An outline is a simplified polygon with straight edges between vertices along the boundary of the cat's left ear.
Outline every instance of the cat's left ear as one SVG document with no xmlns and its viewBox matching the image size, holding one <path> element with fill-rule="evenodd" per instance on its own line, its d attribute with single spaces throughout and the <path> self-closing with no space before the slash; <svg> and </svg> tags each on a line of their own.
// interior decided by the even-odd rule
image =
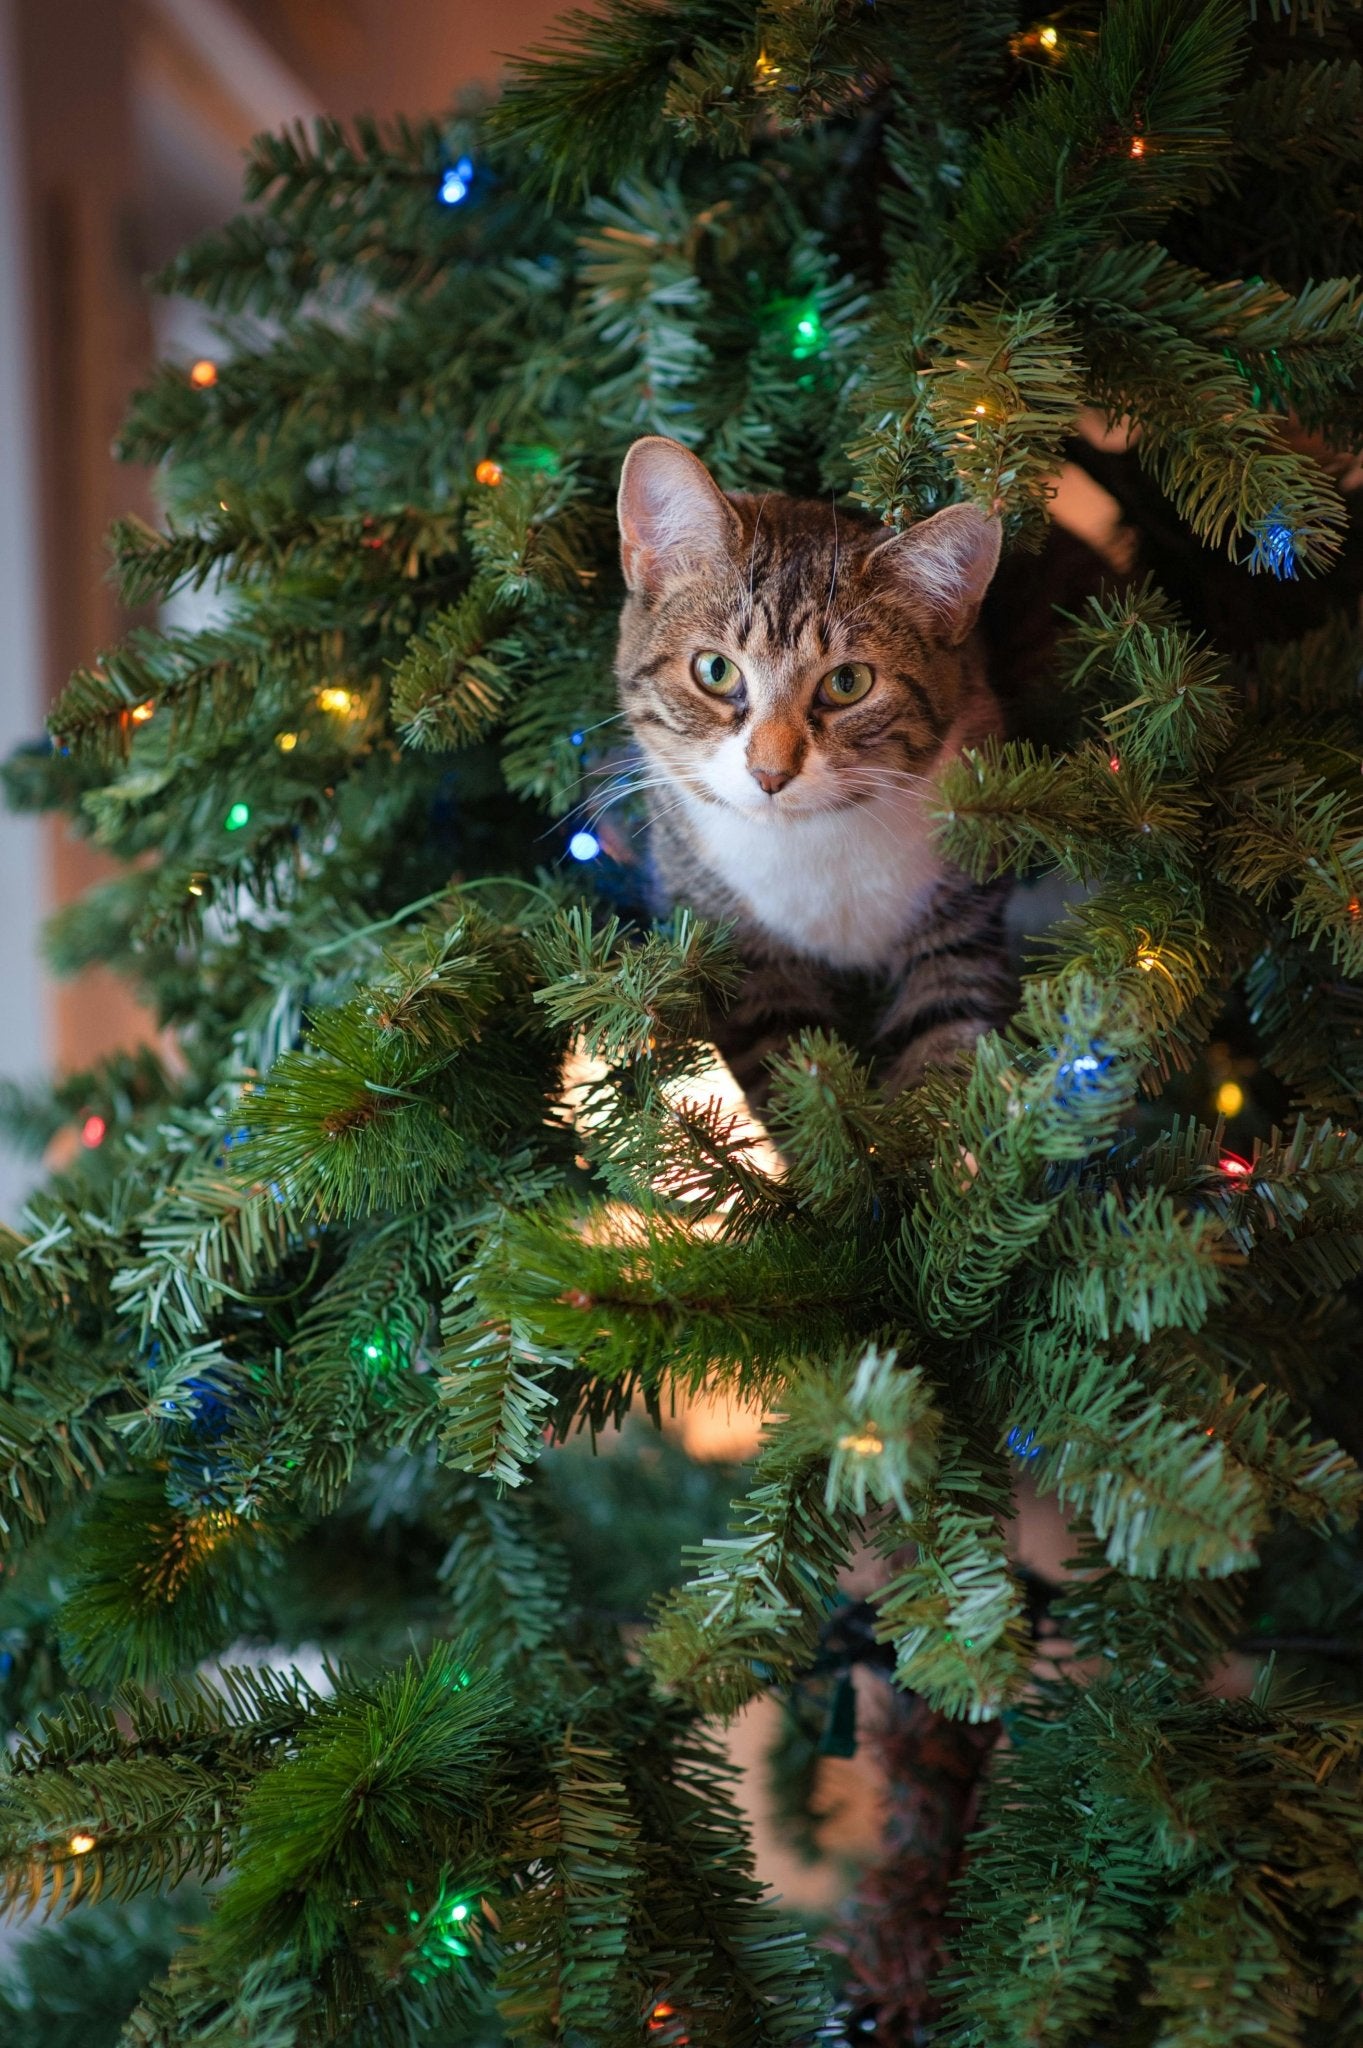
<svg viewBox="0 0 1363 2048">
<path fill-rule="evenodd" d="M 974 627 L 987 589 L 999 562 L 1002 533 L 1000 521 L 981 512 L 976 506 L 964 502 L 946 508 L 884 542 L 871 552 L 870 566 L 893 576 L 905 591 L 927 604 L 947 645 L 959 645 Z"/>
<path fill-rule="evenodd" d="M 655 591 L 671 576 L 702 565 L 722 564 L 743 536 L 740 519 L 702 462 L 684 446 L 665 437 L 649 436 L 635 442 L 626 455 L 621 475 L 618 500 L 622 566 L 627 586 L 633 592 Z"/>
</svg>

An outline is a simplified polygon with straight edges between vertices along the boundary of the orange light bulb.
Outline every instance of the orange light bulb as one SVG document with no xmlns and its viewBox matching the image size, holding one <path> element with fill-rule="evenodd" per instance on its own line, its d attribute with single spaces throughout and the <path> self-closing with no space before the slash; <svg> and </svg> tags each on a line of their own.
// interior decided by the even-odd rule
<svg viewBox="0 0 1363 2048">
<path fill-rule="evenodd" d="M 501 465 L 489 458 L 484 458 L 477 463 L 474 474 L 477 482 L 486 486 L 498 486 L 503 480 L 504 473 Z"/>
<path fill-rule="evenodd" d="M 202 358 L 195 361 L 189 371 L 189 381 L 196 389 L 208 389 L 215 385 L 218 380 L 218 367 L 212 359 Z"/>
</svg>

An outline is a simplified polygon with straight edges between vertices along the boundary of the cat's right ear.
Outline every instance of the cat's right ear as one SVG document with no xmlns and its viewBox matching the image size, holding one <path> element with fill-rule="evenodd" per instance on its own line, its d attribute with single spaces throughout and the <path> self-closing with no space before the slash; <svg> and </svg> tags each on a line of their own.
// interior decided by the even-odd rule
<svg viewBox="0 0 1363 2048">
<path fill-rule="evenodd" d="M 634 593 L 655 593 L 671 576 L 711 563 L 722 564 L 741 537 L 741 521 L 701 461 L 681 444 L 666 438 L 651 436 L 636 441 L 626 455 L 621 474 L 618 502 L 622 568 L 627 586 Z"/>
</svg>

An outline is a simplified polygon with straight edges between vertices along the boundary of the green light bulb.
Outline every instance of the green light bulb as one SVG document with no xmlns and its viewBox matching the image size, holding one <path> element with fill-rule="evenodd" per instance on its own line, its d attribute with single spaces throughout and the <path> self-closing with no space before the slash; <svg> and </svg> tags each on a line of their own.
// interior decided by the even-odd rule
<svg viewBox="0 0 1363 2048">
<path fill-rule="evenodd" d="M 248 805 L 239 801 L 231 806 L 224 822 L 225 829 L 229 831 L 236 831 L 241 829 L 248 823 L 251 813 Z"/>
</svg>

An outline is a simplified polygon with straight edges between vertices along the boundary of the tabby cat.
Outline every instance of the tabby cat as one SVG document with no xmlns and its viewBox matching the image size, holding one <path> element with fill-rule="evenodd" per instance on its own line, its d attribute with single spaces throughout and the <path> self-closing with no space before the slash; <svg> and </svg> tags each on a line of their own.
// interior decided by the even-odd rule
<svg viewBox="0 0 1363 2048">
<path fill-rule="evenodd" d="M 946 864 L 932 843 L 929 812 L 935 776 L 965 746 L 1001 728 L 975 622 L 1001 550 L 999 524 L 968 505 L 952 506 L 899 534 L 823 503 L 722 492 L 700 460 L 676 442 L 649 436 L 631 447 L 622 470 L 618 507 L 626 589 L 617 662 L 622 709 L 645 764 L 654 909 L 682 901 L 710 918 L 732 921 L 746 974 L 733 1006 L 712 1024 L 715 1038 L 749 1097 L 762 1098 L 765 1060 L 804 1025 L 842 1026 L 849 994 L 879 1003 L 871 1038 L 885 1084 L 896 1091 L 1007 1016 L 1011 989 L 1002 936 L 1004 892 L 980 887 Z"/>
</svg>

